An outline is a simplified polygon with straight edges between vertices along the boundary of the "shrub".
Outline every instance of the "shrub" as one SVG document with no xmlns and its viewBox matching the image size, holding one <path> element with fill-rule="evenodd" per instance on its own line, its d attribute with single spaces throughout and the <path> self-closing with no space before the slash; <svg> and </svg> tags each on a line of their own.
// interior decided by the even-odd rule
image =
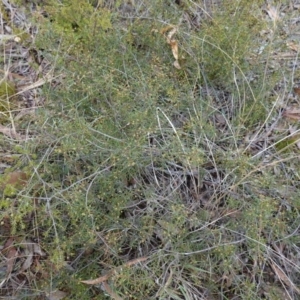
<svg viewBox="0 0 300 300">
<path fill-rule="evenodd" d="M 41 25 L 35 46 L 44 49 L 46 57 L 55 65 L 56 73 L 62 75 L 57 89 L 45 88 L 46 106 L 40 109 L 36 123 L 39 138 L 28 144 L 27 158 L 34 171 L 28 188 L 17 196 L 22 200 L 13 208 L 14 232 L 22 228 L 22 233 L 39 238 L 48 256 L 43 267 L 47 271 L 53 265 L 51 288 L 64 290 L 75 299 L 105 298 L 103 291 L 96 285 L 89 289 L 79 281 L 102 276 L 105 268 L 110 275 L 103 286 L 111 297 L 162 299 L 183 299 L 218 298 L 261 299 L 280 286 L 276 281 L 276 265 L 280 263 L 278 247 L 291 247 L 291 240 L 296 241 L 298 206 L 289 200 L 285 205 L 277 188 L 279 178 L 282 186 L 294 185 L 284 175 L 287 170 L 279 168 L 280 159 L 276 160 L 271 145 L 264 151 L 275 160 L 265 163 L 257 157 L 247 136 L 253 131 L 262 131 L 271 105 L 266 95 L 278 77 L 278 72 L 271 73 L 269 83 L 249 80 L 249 74 L 263 72 L 258 63 L 251 64 L 251 53 L 258 45 L 258 32 L 266 25 L 257 15 L 262 1 L 224 1 L 220 8 L 211 11 L 212 19 L 203 21 L 199 30 L 182 21 L 174 38 L 178 42 L 181 70 L 173 66 L 174 58 L 166 39 L 169 24 L 171 29 L 179 22 L 179 16 L 192 16 L 201 5 L 182 0 L 180 6 L 170 1 L 157 1 L 146 6 L 143 1 L 137 1 L 126 16 L 119 1 L 99 1 L 97 5 L 88 1 L 78 0 L 59 2 L 51 1 L 46 9 L 48 16 Z M 37 282 L 42 291 L 49 283 L 49 277 Z M 132 265 L 125 264 L 141 257 L 148 260 Z M 291 271 L 299 269 L 286 258 Z M 26 223 L 26 219 L 33 212 L 34 221 Z M 296 191 L 286 199 L 296 199 L 298 195 Z M 299 279 L 293 275 L 291 281 L 298 284 Z"/>
</svg>

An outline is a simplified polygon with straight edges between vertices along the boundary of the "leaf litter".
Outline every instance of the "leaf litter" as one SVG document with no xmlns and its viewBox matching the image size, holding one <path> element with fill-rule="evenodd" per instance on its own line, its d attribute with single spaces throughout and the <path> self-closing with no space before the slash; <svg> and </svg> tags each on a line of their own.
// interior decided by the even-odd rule
<svg viewBox="0 0 300 300">
<path fill-rule="evenodd" d="M 18 102 L 18 109 L 14 110 L 10 112 L 10 120 L 6 123 L 1 122 L 0 127 L 0 132 L 9 138 L 20 142 L 28 140 L 30 135 L 30 131 L 25 135 L 19 132 L 19 119 L 25 115 L 32 114 L 37 108 L 42 106 L 44 100 L 39 89 L 46 83 L 50 84 L 55 79 L 52 74 L 53 70 L 45 58 L 41 59 L 37 59 L 33 58 L 33 52 L 39 53 L 33 46 L 25 47 L 21 37 L 27 36 L 27 42 L 33 44 L 35 34 L 37 33 L 36 27 L 29 23 L 24 13 L 13 4 L 5 0 L 2 0 L 2 7 L 8 12 L 7 16 L 0 12 L 0 20 L 2 25 L 0 29 L 0 44 L 2 53 L 4 58 L 1 64 L 1 72 L 4 77 L 2 81 L 8 79 L 13 82 L 16 88 L 16 92 L 11 96 L 7 96 L 5 100 L 10 103 L 12 101 Z M 14 27 L 22 31 L 22 35 L 14 35 L 12 31 Z"/>
<path fill-rule="evenodd" d="M 17 109 L 10 110 L 8 120 L 1 121 L 0 127 L 0 131 L 10 143 L 13 140 L 19 143 L 26 141 L 31 137 L 30 129 L 24 134 L 21 129 L 23 116 L 31 114 L 44 103 L 40 88 L 47 83 L 51 83 L 53 79 L 52 69 L 46 59 L 38 61 L 32 59 L 33 43 L 34 37 L 37 32 L 36 28 L 29 22 L 23 11 L 7 0 L 2 0 L 1 5 L 0 20 L 1 24 L 0 31 L 0 45 L 3 58 L 1 61 L 1 75 L 3 75 L 1 82 L 10 81 L 16 89 L 12 95 L 7 93 L 1 96 L 9 105 L 14 100 L 18 105 Z M 1 258 L 0 265 L 2 270 L 5 270 L 5 277 L 1 282 L 1 297 L 5 290 L 9 292 L 11 289 L 15 295 L 18 290 L 30 284 L 30 275 L 33 270 L 36 275 L 41 274 L 47 276 L 39 262 L 40 258 L 44 259 L 46 255 L 39 244 L 27 238 L 23 239 L 11 234 L 11 218 L 9 213 L 5 213 L 1 218 L 1 234 L 3 246 L 0 246 Z M 0 189 L 4 191 L 6 187 L 11 186 L 18 189 L 24 188 L 27 183 L 28 177 L 26 173 L 21 171 L 16 171 L 6 172 L 0 185 Z M 6 163 L 0 173 L 5 173 L 5 169 L 10 168 L 15 161 L 13 160 Z M 28 37 L 27 42 L 28 47 L 25 47 L 21 37 Z M 15 34 L 15 29 L 18 29 L 22 34 Z M 15 155 L 13 153 L 6 153 L 7 157 Z M 17 201 L 11 201 L 13 206 Z"/>
</svg>

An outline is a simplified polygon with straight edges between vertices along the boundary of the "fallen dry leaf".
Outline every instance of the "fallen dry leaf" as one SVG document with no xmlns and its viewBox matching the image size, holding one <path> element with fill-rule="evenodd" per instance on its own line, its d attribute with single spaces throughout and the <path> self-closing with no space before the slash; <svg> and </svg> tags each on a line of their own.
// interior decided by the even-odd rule
<svg viewBox="0 0 300 300">
<path fill-rule="evenodd" d="M 8 185 L 14 186 L 12 187 L 16 188 L 20 188 L 26 185 L 28 179 L 28 175 L 24 172 L 20 171 L 15 171 L 6 175 L 4 180 L 1 186 L 2 189 L 6 189 L 4 188 Z"/>
<path fill-rule="evenodd" d="M 300 120 L 300 109 L 298 109 L 294 107 L 290 107 L 286 108 L 282 115 L 284 117 L 289 118 L 293 120 Z"/>
<path fill-rule="evenodd" d="M 293 51 L 289 52 L 279 52 L 274 54 L 273 57 L 276 59 L 282 58 L 283 59 L 288 59 L 296 57 L 298 55 L 294 52 L 296 51 Z"/>
<path fill-rule="evenodd" d="M 32 89 L 34 89 L 43 85 L 46 83 L 50 82 L 56 78 L 60 77 L 58 76 L 53 77 L 52 75 L 52 71 L 51 71 L 45 75 L 44 78 L 42 78 L 31 84 L 22 85 L 18 87 L 20 91 L 14 95 L 18 95 L 23 93 Z"/>
<path fill-rule="evenodd" d="M 36 243 L 33 243 L 33 251 L 36 255 L 37 254 L 41 256 L 45 256 L 46 255 L 44 251 L 42 251 L 40 245 Z"/>
<path fill-rule="evenodd" d="M 124 299 L 120 297 L 114 292 L 113 292 L 109 285 L 105 282 L 104 281 L 103 286 L 106 292 L 110 295 L 112 299 L 117 300 L 122 300 Z"/>
<path fill-rule="evenodd" d="M 292 50 L 296 52 L 299 52 L 300 48 L 300 45 L 293 42 L 287 42 L 287 46 Z"/>
<path fill-rule="evenodd" d="M 271 267 L 276 275 L 280 280 L 282 282 L 288 286 L 289 287 L 293 289 L 296 293 L 300 294 L 300 291 L 295 285 L 283 271 L 279 266 L 272 262 L 270 263 Z"/>
<path fill-rule="evenodd" d="M 300 88 L 298 87 L 294 87 L 293 90 L 295 94 L 300 95 Z"/>
<path fill-rule="evenodd" d="M 140 262 L 146 261 L 148 258 L 149 257 L 143 257 L 135 259 L 128 261 L 127 264 L 126 262 L 124 266 L 131 266 L 136 264 Z"/>
<path fill-rule="evenodd" d="M 140 262 L 146 261 L 149 258 L 145 257 L 140 257 L 142 258 L 139 258 L 129 261 L 123 265 L 116 268 L 108 272 L 109 273 L 105 275 L 95 279 L 90 280 L 80 281 L 82 283 L 90 285 L 94 285 L 99 284 L 108 280 L 113 274 L 117 272 L 124 267 L 126 267 L 134 265 Z"/>
<path fill-rule="evenodd" d="M 0 70 L 0 73 L 6 74 L 3 76 L 11 77 L 16 79 L 23 80 L 29 79 L 30 78 L 22 75 L 18 75 L 20 74 L 10 72 L 7 70 L 3 71 L 5 70 Z"/>
<path fill-rule="evenodd" d="M 109 277 L 114 273 L 110 272 L 108 274 L 92 280 L 79 281 L 82 283 L 90 285 L 94 285 L 99 284 L 109 279 Z"/>
<path fill-rule="evenodd" d="M 26 136 L 25 136 L 18 134 L 14 128 L 8 128 L 0 124 L 0 133 L 2 133 L 7 136 L 13 139 L 21 141 L 22 140 L 26 140 Z"/>
<path fill-rule="evenodd" d="M 37 274 L 38 273 L 41 278 L 49 280 L 50 275 L 51 276 L 48 272 L 49 270 L 39 262 L 39 257 L 35 257 L 32 266 L 32 271 Z"/>
<path fill-rule="evenodd" d="M 300 148 L 300 139 L 299 132 L 297 132 L 297 128 L 293 126 L 289 126 L 289 131 L 291 135 L 291 139 L 292 137 L 294 144 L 295 142 L 299 150 Z"/>
<path fill-rule="evenodd" d="M 19 255 L 18 251 L 15 247 L 11 247 L 8 252 L 7 255 L 7 266 L 6 275 L 7 277 L 12 273 L 15 262 L 15 261 Z"/>
<path fill-rule="evenodd" d="M 48 299 L 49 300 L 60 300 L 67 296 L 67 293 L 59 290 L 55 290 L 57 291 L 53 291 L 46 295 Z"/>
<path fill-rule="evenodd" d="M 15 261 L 19 255 L 18 251 L 13 244 L 15 239 L 12 237 L 10 237 L 6 242 L 4 245 L 4 247 L 1 251 L 1 252 L 6 258 L 7 269 L 6 270 L 6 277 L 10 277 L 8 276 L 12 273 L 15 262 Z"/>
<path fill-rule="evenodd" d="M 33 247 L 32 243 L 28 242 L 25 242 L 25 249 L 22 254 L 23 258 L 25 256 L 26 258 L 24 262 L 21 267 L 20 272 L 24 272 L 25 271 L 31 267 L 33 260 L 34 251 L 33 253 Z"/>
<path fill-rule="evenodd" d="M 15 239 L 12 237 L 10 237 L 5 243 L 2 250 L 1 251 L 3 254 L 11 245 L 12 247 L 12 243 L 13 244 Z"/>
<path fill-rule="evenodd" d="M 270 18 L 274 23 L 278 20 L 279 20 L 280 16 L 279 18 L 279 8 L 277 7 L 272 6 L 268 4 L 266 11 Z"/>
</svg>

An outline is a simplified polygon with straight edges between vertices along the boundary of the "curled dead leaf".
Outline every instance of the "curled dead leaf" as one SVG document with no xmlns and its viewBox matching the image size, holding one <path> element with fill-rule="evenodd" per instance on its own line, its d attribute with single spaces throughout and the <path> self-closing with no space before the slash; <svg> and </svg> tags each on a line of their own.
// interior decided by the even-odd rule
<svg viewBox="0 0 300 300">
<path fill-rule="evenodd" d="M 181 69 L 181 67 L 178 61 L 177 59 L 176 62 L 175 60 L 173 64 L 175 68 L 180 69 Z"/>
<path fill-rule="evenodd" d="M 171 30 L 170 31 L 167 36 L 167 42 L 170 44 L 172 40 L 172 38 L 177 31 L 177 28 L 175 27 Z"/>
<path fill-rule="evenodd" d="M 170 45 L 172 52 L 174 59 L 175 57 L 175 61 L 173 64 L 175 68 L 180 69 L 181 69 L 181 67 L 179 61 L 178 48 L 178 44 L 177 40 L 173 39 L 173 37 L 176 33 L 178 31 L 177 27 L 173 26 L 167 26 L 161 30 L 161 33 L 164 34 L 167 32 L 168 32 L 166 39 L 167 43 Z"/>
<path fill-rule="evenodd" d="M 176 40 L 172 40 L 171 39 L 170 44 L 174 58 L 175 58 L 177 62 L 178 60 L 178 44 Z"/>
<path fill-rule="evenodd" d="M 160 30 L 160 33 L 164 35 L 164 34 L 174 28 L 176 26 L 170 25 L 169 25 L 165 27 Z"/>
</svg>

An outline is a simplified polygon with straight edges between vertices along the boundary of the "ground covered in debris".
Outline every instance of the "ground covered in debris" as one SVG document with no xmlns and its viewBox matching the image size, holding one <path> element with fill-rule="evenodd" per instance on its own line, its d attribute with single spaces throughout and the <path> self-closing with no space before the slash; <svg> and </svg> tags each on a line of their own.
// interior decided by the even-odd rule
<svg viewBox="0 0 300 300">
<path fill-rule="evenodd" d="M 0 92 L 0 192 L 0 299 L 175 299 L 271 299 L 300 299 L 300 193 L 299 189 L 300 103 L 299 54 L 300 4 L 297 0 L 264 1 L 231 0 L 123 1 L 54 0 L 29 2 L 2 0 L 0 24 L 1 73 Z"/>
</svg>

